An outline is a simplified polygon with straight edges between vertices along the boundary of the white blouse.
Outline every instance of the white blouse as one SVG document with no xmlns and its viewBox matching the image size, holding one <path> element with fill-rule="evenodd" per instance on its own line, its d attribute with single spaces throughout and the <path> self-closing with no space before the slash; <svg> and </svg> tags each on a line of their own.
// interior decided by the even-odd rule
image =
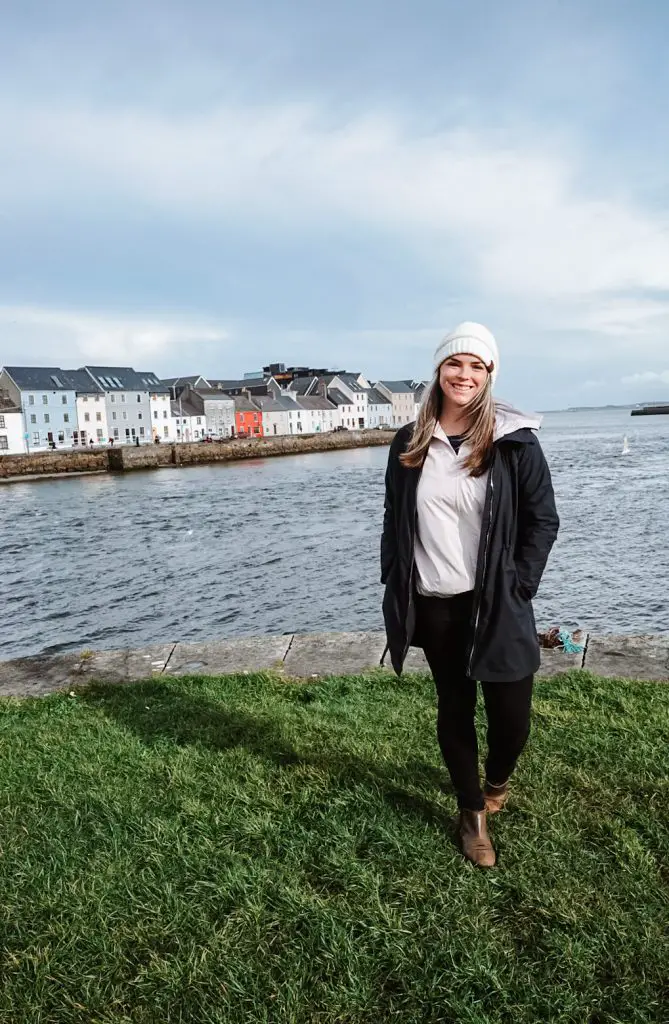
<svg viewBox="0 0 669 1024">
<path fill-rule="evenodd" d="M 487 486 L 488 474 L 473 478 L 463 466 L 470 449 L 463 443 L 457 455 L 438 421 L 417 488 L 417 533 L 415 547 L 416 585 L 419 595 L 448 597 L 474 590 L 483 512 Z"/>
</svg>

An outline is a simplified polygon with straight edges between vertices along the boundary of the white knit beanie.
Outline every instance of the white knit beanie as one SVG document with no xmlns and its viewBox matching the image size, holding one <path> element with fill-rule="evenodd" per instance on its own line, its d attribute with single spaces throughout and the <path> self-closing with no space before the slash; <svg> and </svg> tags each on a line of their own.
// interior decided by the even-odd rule
<svg viewBox="0 0 669 1024">
<path fill-rule="evenodd" d="M 499 369 L 499 353 L 497 344 L 493 335 L 486 327 L 478 323 L 465 321 L 461 323 L 443 339 L 435 351 L 434 360 L 434 367 L 436 371 L 444 360 L 454 355 L 461 354 L 467 354 L 478 356 L 489 369 L 492 364 L 491 379 L 491 385 L 494 385 Z"/>
</svg>

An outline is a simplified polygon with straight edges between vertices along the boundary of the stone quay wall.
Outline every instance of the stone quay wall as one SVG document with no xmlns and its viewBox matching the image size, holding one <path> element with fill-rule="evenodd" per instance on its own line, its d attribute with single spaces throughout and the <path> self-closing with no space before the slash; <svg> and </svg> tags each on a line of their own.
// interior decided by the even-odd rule
<svg viewBox="0 0 669 1024">
<path fill-rule="evenodd" d="M 386 650 L 386 636 L 380 632 L 287 634 L 276 636 L 249 636 L 187 643 L 168 641 L 136 649 L 71 652 L 0 661 L 0 698 L 38 696 L 96 681 L 108 683 L 123 683 L 159 677 L 167 682 L 170 677 L 195 675 L 214 676 L 268 671 L 287 680 L 312 680 L 329 676 L 347 676 L 382 670 L 391 671 Z M 583 668 L 600 677 L 669 683 L 669 634 L 634 636 L 586 636 L 584 651 L 572 654 L 555 649 L 542 650 L 539 676 L 549 677 Z M 430 673 L 421 649 L 411 648 L 405 664 L 406 673 Z"/>
<path fill-rule="evenodd" d="M 234 439 L 218 442 L 168 443 L 118 446 L 77 450 L 59 450 L 19 455 L 0 455 L 0 480 L 16 479 L 95 472 L 121 472 L 144 469 L 202 464 L 365 447 L 390 445 L 395 431 L 365 430 L 321 433 L 298 436 L 293 435 L 262 438 Z"/>
</svg>

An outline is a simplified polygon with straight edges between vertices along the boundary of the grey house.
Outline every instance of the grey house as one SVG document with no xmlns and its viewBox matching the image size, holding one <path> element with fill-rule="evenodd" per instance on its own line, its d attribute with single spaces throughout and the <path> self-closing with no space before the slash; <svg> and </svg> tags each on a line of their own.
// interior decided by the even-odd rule
<svg viewBox="0 0 669 1024">
<path fill-rule="evenodd" d="M 3 368 L 0 372 L 0 389 L 16 406 L 21 408 L 24 419 L 24 435 L 28 451 L 44 450 L 50 447 L 71 447 L 79 443 L 79 430 L 77 416 L 76 389 L 65 371 L 58 367 L 22 367 L 12 366 Z"/>
<path fill-rule="evenodd" d="M 141 444 L 152 442 L 152 422 L 149 386 L 134 369 L 127 367 L 86 366 L 82 368 L 104 392 L 109 436 L 119 443 L 134 443 L 137 438 Z"/>
</svg>

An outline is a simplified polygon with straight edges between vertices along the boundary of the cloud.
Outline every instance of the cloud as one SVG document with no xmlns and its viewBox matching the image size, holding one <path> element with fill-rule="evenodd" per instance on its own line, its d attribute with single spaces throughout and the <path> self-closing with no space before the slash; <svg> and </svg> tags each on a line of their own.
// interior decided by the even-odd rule
<svg viewBox="0 0 669 1024">
<path fill-rule="evenodd" d="M 30 363 L 73 365 L 104 363 L 125 364 L 152 370 L 152 362 L 178 355 L 182 361 L 195 360 L 203 347 L 222 345 L 228 337 L 227 332 L 218 326 L 179 318 L 124 317 L 112 314 L 28 307 L 0 306 L 0 319 L 4 348 L 16 351 L 25 346 L 31 350 Z"/>
<path fill-rule="evenodd" d="M 659 372 L 651 371 L 640 372 L 621 378 L 621 383 L 628 385 L 654 384 L 659 382 L 669 384 L 669 370 Z"/>
<path fill-rule="evenodd" d="M 552 139 L 536 131 L 468 129 L 416 133 L 394 113 L 367 113 L 337 122 L 312 103 L 293 103 L 250 107 L 220 106 L 202 113 L 171 116 L 153 111 L 38 105 L 5 106 L 2 115 L 13 141 L 14 161 L 0 169 L 0 182 L 16 204 L 32 204 L 99 196 L 111 203 L 136 202 L 169 218 L 190 218 L 204 224 L 246 221 L 273 230 L 314 232 L 344 222 L 400 239 L 435 269 L 445 265 L 455 243 L 474 284 L 490 296 L 573 301 L 591 297 L 595 313 L 620 292 L 669 290 L 669 221 L 666 215 L 649 214 L 621 194 L 592 197 L 581 185 L 588 155 L 563 145 L 563 156 Z"/>
</svg>

